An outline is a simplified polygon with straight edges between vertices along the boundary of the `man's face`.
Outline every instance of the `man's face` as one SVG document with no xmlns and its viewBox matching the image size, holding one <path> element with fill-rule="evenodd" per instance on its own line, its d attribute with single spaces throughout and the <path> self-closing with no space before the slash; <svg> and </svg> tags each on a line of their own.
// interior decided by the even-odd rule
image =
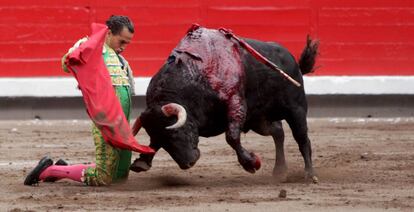
<svg viewBox="0 0 414 212">
<path fill-rule="evenodd" d="M 133 33 L 129 32 L 130 31 L 126 28 L 128 27 L 124 27 L 121 32 L 117 35 L 112 34 L 112 33 L 109 29 L 108 34 L 106 40 L 106 44 L 110 47 L 115 50 L 115 52 L 119 54 L 124 51 L 126 47 L 131 41 L 133 37 Z"/>
</svg>

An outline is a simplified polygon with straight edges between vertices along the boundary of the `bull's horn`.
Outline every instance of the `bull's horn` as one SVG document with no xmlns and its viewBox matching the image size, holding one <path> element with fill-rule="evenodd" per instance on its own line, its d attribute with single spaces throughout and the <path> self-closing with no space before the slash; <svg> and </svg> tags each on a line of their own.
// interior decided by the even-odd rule
<svg viewBox="0 0 414 212">
<path fill-rule="evenodd" d="M 170 126 L 166 127 L 166 129 L 175 129 L 181 127 L 185 124 L 187 116 L 187 115 L 186 111 L 184 107 L 178 104 L 174 103 L 170 103 L 161 107 L 162 112 L 168 117 L 173 115 L 177 115 L 177 122 L 174 124 Z"/>
<path fill-rule="evenodd" d="M 132 132 L 134 136 L 138 133 L 142 126 L 142 124 L 140 118 L 141 117 L 138 117 L 135 122 L 132 128 Z"/>
</svg>

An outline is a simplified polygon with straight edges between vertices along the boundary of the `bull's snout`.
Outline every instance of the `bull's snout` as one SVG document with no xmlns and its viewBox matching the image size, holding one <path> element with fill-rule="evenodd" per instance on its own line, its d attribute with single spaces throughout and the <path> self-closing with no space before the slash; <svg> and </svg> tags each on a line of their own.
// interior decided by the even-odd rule
<svg viewBox="0 0 414 212">
<path fill-rule="evenodd" d="M 191 168 L 192 167 L 196 164 L 196 161 L 191 162 L 186 164 L 180 164 L 179 167 L 184 170 L 187 169 Z"/>
<path fill-rule="evenodd" d="M 194 149 L 194 158 L 193 160 L 189 162 L 183 163 L 178 164 L 180 168 L 184 170 L 187 169 L 188 169 L 194 166 L 200 157 L 200 153 L 199 149 Z"/>
</svg>

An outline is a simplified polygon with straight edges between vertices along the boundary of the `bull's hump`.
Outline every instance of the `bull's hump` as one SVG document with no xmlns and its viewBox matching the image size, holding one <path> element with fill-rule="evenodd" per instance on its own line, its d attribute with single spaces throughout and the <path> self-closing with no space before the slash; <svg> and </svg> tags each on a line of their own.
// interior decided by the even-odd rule
<svg viewBox="0 0 414 212">
<path fill-rule="evenodd" d="M 220 97 L 223 99 L 228 99 L 240 89 L 241 83 L 244 77 L 244 73 L 240 53 L 237 44 L 231 40 L 225 37 L 222 33 L 217 30 L 200 27 L 193 31 L 189 31 L 185 37 L 181 40 L 176 49 L 189 52 L 195 55 L 199 55 L 202 59 L 198 66 L 200 70 L 199 70 L 208 80 L 213 89 L 218 92 Z"/>
<path fill-rule="evenodd" d="M 213 30 L 204 28 L 199 28 L 195 30 L 187 33 L 187 34 L 180 42 L 176 48 L 177 49 L 182 51 L 186 51 L 195 54 L 200 55 L 203 61 L 207 62 L 214 54 L 215 46 L 218 40 L 222 39 L 219 34 L 217 30 Z"/>
</svg>

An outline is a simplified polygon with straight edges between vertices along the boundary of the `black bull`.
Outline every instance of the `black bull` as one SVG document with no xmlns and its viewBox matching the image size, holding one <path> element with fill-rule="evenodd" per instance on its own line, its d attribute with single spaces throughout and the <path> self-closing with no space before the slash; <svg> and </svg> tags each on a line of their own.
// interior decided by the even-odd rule
<svg viewBox="0 0 414 212">
<path fill-rule="evenodd" d="M 251 130 L 263 136 L 272 136 L 276 147 L 276 157 L 273 175 L 286 178 L 287 167 L 284 154 L 284 135 L 281 120 L 286 120 L 304 158 L 306 177 L 317 183 L 317 178 L 314 173 L 311 155 L 311 143 L 308 137 L 307 118 L 307 103 L 303 85 L 302 75 L 311 72 L 314 66 L 317 53 L 318 43 L 308 39 L 298 63 L 287 49 L 275 43 L 244 39 L 250 45 L 302 85 L 298 87 L 287 80 L 279 73 L 259 62 L 235 41 L 225 37 L 220 31 L 197 27 L 193 27 L 175 48 L 164 65 L 152 79 L 147 90 L 146 99 L 147 108 L 136 121 L 134 128 L 136 133 L 142 125 L 150 136 L 150 147 L 156 150 L 164 148 L 183 170 L 193 166 L 200 157 L 200 152 L 198 148 L 199 136 L 208 137 L 218 135 L 225 132 L 227 143 L 235 150 L 240 164 L 247 171 L 253 173 L 260 168 L 260 159 L 253 153 L 243 148 L 240 141 L 240 133 Z M 147 171 L 151 166 L 154 155 L 147 155 L 141 154 L 129 168 L 134 171 Z"/>
</svg>

